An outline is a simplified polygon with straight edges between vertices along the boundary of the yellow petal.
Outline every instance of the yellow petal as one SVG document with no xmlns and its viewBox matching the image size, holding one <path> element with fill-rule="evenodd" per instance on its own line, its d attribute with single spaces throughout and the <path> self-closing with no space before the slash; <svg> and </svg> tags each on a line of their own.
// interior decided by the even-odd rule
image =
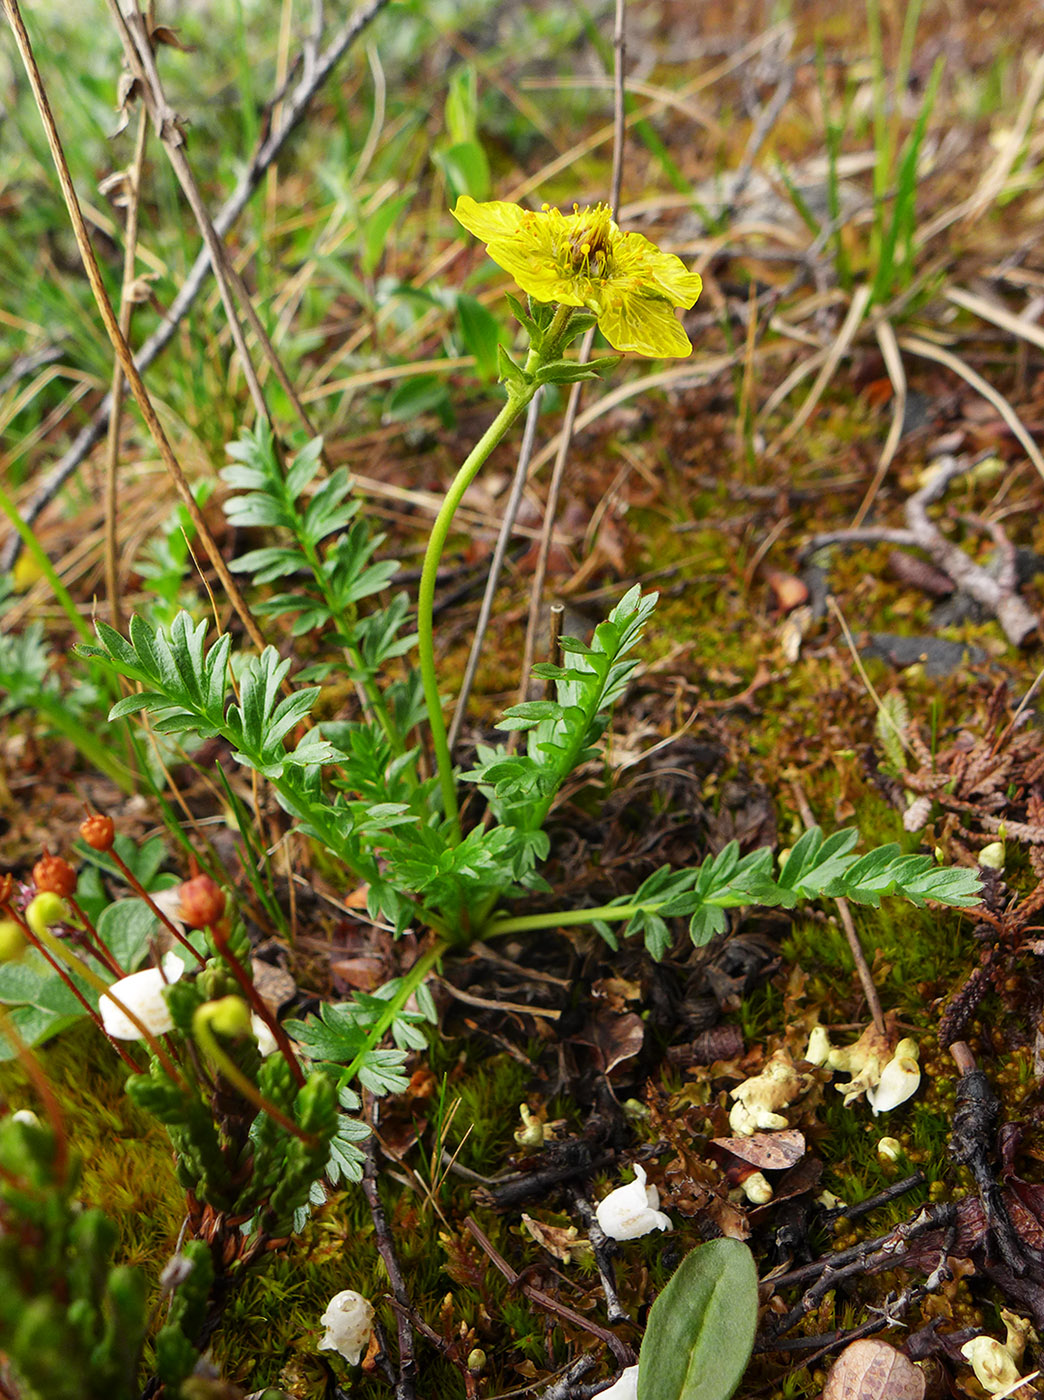
<svg viewBox="0 0 1044 1400">
<path fill-rule="evenodd" d="M 535 236 L 518 236 L 512 240 L 496 239 L 487 246 L 488 255 L 514 278 L 520 288 L 539 302 L 555 302 L 578 307 L 585 304 L 578 278 L 564 276 L 547 245 L 544 228 L 539 226 Z"/>
<path fill-rule="evenodd" d="M 454 217 L 469 231 L 485 243 L 494 239 L 510 237 L 517 234 L 527 212 L 517 205 L 500 201 L 478 202 L 468 195 L 461 195 L 452 213 Z"/>
<path fill-rule="evenodd" d="M 674 305 L 692 308 L 702 289 L 702 279 L 698 274 L 690 272 L 677 256 L 662 251 L 642 235 L 632 232 L 620 236 L 613 248 L 614 274 L 639 279 L 651 290 L 666 298 Z"/>
<path fill-rule="evenodd" d="M 653 358 L 684 357 L 691 353 L 692 345 L 668 302 L 660 298 L 620 293 L 606 299 L 605 307 L 598 317 L 599 328 L 613 347 L 621 351 L 633 351 Z"/>
</svg>

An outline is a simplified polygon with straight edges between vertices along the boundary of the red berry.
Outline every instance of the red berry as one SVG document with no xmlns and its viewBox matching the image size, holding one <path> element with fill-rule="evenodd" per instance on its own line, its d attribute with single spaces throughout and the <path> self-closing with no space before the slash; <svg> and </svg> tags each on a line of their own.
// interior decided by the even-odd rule
<svg viewBox="0 0 1044 1400">
<path fill-rule="evenodd" d="M 209 876 L 204 874 L 181 884 L 178 893 L 181 920 L 190 928 L 204 928 L 212 926 L 221 918 L 225 908 L 225 893 Z"/>
<path fill-rule="evenodd" d="M 45 850 L 43 856 L 33 867 L 32 877 L 38 892 L 54 894 L 62 898 L 66 898 L 74 893 L 77 883 L 77 874 L 69 862 L 58 856 L 52 856 Z"/>
<path fill-rule="evenodd" d="M 107 852 L 113 847 L 115 831 L 113 820 L 109 817 L 98 813 L 88 815 L 79 828 L 81 837 L 87 845 L 100 852 Z"/>
</svg>

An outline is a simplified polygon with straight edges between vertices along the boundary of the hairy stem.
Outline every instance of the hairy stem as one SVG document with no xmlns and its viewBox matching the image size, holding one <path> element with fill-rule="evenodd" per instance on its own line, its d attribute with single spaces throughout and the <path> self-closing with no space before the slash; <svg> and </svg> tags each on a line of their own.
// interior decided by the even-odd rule
<svg viewBox="0 0 1044 1400">
<path fill-rule="evenodd" d="M 449 940 L 440 938 L 432 943 L 403 977 L 394 997 L 389 1002 L 368 1034 L 365 1048 L 359 1052 L 347 1067 L 342 1077 L 346 1082 L 354 1078 L 369 1053 L 379 1045 L 385 1034 L 432 969 L 449 947 Z"/>
<path fill-rule="evenodd" d="M 437 571 L 454 516 L 464 494 L 494 449 L 501 441 L 535 392 L 535 384 L 531 392 L 510 393 L 507 401 L 463 463 L 449 489 L 433 526 L 425 556 L 418 594 L 418 654 L 426 707 L 442 793 L 444 813 L 451 823 L 456 841 L 460 839 L 459 817 L 452 762 L 442 710 L 434 659 L 433 610 Z"/>
</svg>

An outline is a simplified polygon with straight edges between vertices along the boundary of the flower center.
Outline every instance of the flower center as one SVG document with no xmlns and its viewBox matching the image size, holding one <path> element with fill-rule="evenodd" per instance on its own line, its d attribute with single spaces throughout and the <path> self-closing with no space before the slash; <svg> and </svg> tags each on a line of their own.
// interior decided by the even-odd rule
<svg viewBox="0 0 1044 1400">
<path fill-rule="evenodd" d="M 574 204 L 574 226 L 570 233 L 568 248 L 569 263 L 574 271 L 600 277 L 606 275 L 609 259 L 612 228 L 612 211 L 608 205 L 598 204 L 592 208 L 588 207 L 582 211 Z"/>
</svg>

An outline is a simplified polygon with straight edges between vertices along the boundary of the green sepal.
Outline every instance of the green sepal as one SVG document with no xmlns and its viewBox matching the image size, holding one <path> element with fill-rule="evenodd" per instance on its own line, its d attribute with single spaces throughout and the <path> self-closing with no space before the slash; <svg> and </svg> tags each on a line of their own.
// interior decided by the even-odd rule
<svg viewBox="0 0 1044 1400">
<path fill-rule="evenodd" d="M 622 356 L 609 356 L 586 362 L 580 362 L 565 360 L 556 360 L 540 366 L 536 370 L 535 377 L 538 383 L 543 384 L 549 383 L 564 384 L 594 380 L 611 371 L 619 365 Z"/>
</svg>

